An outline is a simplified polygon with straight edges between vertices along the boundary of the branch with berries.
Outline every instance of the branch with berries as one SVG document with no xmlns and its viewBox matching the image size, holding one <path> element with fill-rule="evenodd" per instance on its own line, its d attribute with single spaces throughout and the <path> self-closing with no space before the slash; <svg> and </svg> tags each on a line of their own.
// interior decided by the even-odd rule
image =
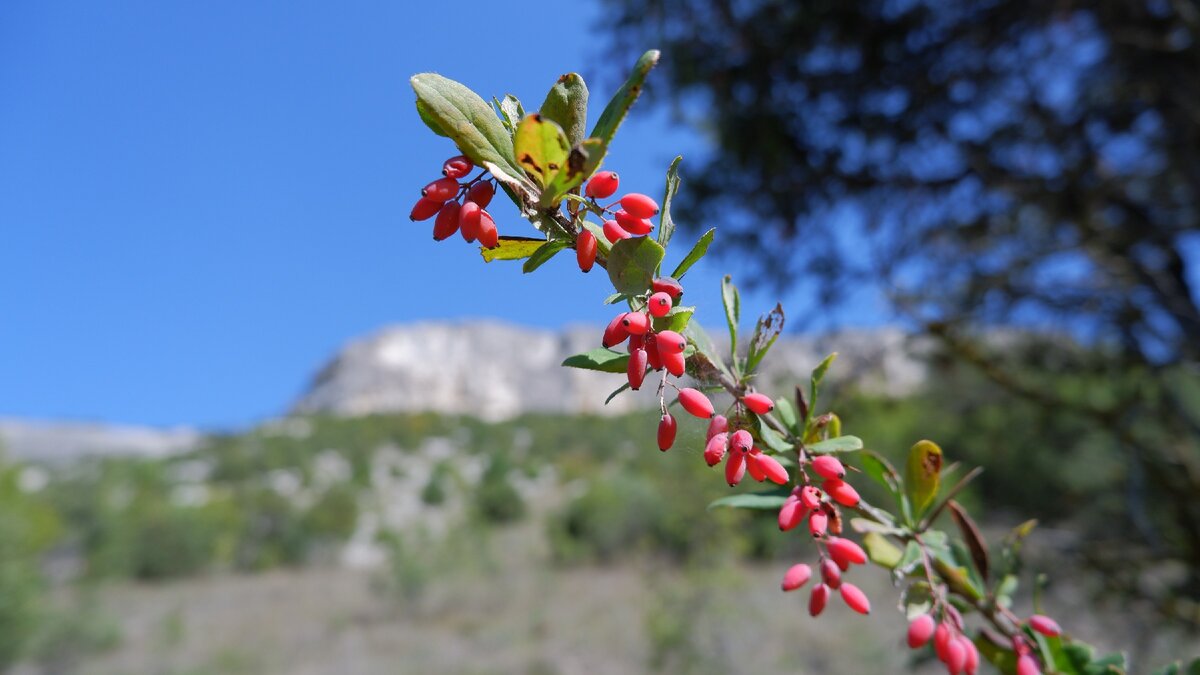
<svg viewBox="0 0 1200 675">
<path fill-rule="evenodd" d="M 679 157 L 670 165 L 661 202 L 641 192 L 621 193 L 618 173 L 599 170 L 614 136 L 658 60 L 659 52 L 649 51 L 638 60 L 630 76 L 586 134 L 588 90 L 579 74 L 564 75 L 555 83 L 537 112 L 527 112 L 513 95 L 487 102 L 461 84 L 430 72 L 412 77 L 419 116 L 434 133 L 450 138 L 460 153 L 443 163 L 442 176 L 425 186 L 409 217 L 415 221 L 434 219 L 433 238 L 441 242 L 458 232 L 468 242 L 479 242 L 484 260 L 520 260 L 529 274 L 563 251 L 573 250 L 580 271 L 604 268 L 614 291 L 604 302 L 623 306 L 607 325 L 595 349 L 568 358 L 563 365 L 624 376 L 624 381 L 608 398 L 644 387 L 647 377 L 657 377 L 658 410 L 657 445 L 663 453 L 675 446 L 679 423 L 672 411 L 676 406 L 708 426 L 701 457 L 711 468 L 723 463 L 722 479 L 733 488 L 749 478 L 768 487 L 719 499 L 712 506 L 751 509 L 774 513 L 781 532 L 801 531 L 814 542 L 814 559 L 787 568 L 781 590 L 792 593 L 812 582 L 807 611 L 816 618 L 835 594 L 854 612 L 868 614 L 872 605 L 863 590 L 846 579 L 852 568 L 870 563 L 889 571 L 910 622 L 906 641 L 912 649 L 931 649 L 951 675 L 975 673 L 984 659 L 1004 673 L 1122 673 L 1123 654 L 1096 655 L 1091 647 L 1064 634 L 1055 621 L 1038 613 L 1022 618 L 1011 610 L 1021 570 L 1019 550 L 1034 521 L 1015 528 L 994 557 L 969 514 L 954 498 L 980 473 L 944 465 L 942 448 L 925 439 L 911 446 L 903 473 L 853 435 L 842 434 L 840 417 L 830 411 L 817 413 L 821 383 L 837 354 L 830 355 L 814 369 L 806 390 L 798 386 L 791 397 L 773 397 L 752 387 L 759 367 L 784 327 L 784 311 L 778 306 L 758 319 L 748 340 L 740 344 L 740 297 L 729 276 L 720 288 L 731 348 L 721 353 L 694 317 L 696 308 L 682 304 L 685 274 L 708 252 L 715 230 L 704 233 L 668 274 L 662 266 L 676 229 L 669 210 L 679 185 Z M 506 194 L 539 236 L 505 236 L 486 209 L 498 189 Z M 888 498 L 883 504 L 867 504 L 852 483 L 862 480 L 874 481 Z M 719 409 L 710 394 L 728 394 L 729 404 Z M 938 527 L 947 512 L 956 533 Z"/>
</svg>

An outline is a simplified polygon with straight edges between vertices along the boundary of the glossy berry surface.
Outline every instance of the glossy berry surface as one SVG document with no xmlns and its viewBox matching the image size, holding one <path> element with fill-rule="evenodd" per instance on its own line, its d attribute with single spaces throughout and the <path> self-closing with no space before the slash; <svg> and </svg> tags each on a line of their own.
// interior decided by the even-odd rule
<svg viewBox="0 0 1200 675">
<path fill-rule="evenodd" d="M 619 177 L 617 173 L 612 171 L 605 171 L 595 174 L 587 183 L 584 191 L 585 196 L 600 199 L 604 199 L 613 195 L 619 187 Z"/>
<path fill-rule="evenodd" d="M 424 198 L 430 199 L 436 201 L 443 202 L 453 198 L 457 195 L 459 188 L 459 183 L 453 178 L 441 178 L 430 183 L 423 188 L 421 193 Z"/>
<path fill-rule="evenodd" d="M 631 215 L 637 218 L 651 218 L 659 213 L 659 208 L 657 202 L 648 196 L 640 193 L 630 193 L 623 196 L 620 201 L 622 208 Z"/>
<path fill-rule="evenodd" d="M 477 204 L 482 208 L 486 208 L 490 203 L 495 193 L 495 189 L 490 182 L 479 182 L 472 186 L 467 192 L 465 199 Z"/>
<path fill-rule="evenodd" d="M 671 298 L 667 293 L 659 292 L 651 295 L 647 302 L 647 308 L 650 314 L 655 317 L 662 317 L 667 315 L 671 310 L 673 303 Z"/>
<path fill-rule="evenodd" d="M 437 214 L 445 201 L 438 201 L 422 197 L 415 204 L 410 213 L 410 220 L 415 221 L 422 221 L 430 218 Z"/>
<path fill-rule="evenodd" d="M 467 175 L 474 167 L 473 163 L 465 156 L 459 155 L 446 160 L 443 164 L 442 172 L 445 177 L 453 179 L 459 179 Z"/>
<path fill-rule="evenodd" d="M 576 236 L 576 253 L 578 266 L 582 272 L 589 272 L 594 265 L 597 253 L 597 248 L 598 244 L 595 236 L 589 230 L 583 230 Z"/>
<path fill-rule="evenodd" d="M 675 419 L 671 414 L 668 413 L 661 416 L 657 434 L 657 440 L 659 449 L 664 452 L 668 450 L 673 446 L 677 432 L 677 423 Z"/>
</svg>

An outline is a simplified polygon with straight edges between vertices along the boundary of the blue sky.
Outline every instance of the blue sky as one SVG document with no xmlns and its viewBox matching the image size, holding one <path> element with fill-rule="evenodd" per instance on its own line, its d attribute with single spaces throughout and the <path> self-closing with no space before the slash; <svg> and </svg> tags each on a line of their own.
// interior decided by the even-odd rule
<svg viewBox="0 0 1200 675">
<path fill-rule="evenodd" d="M 284 411 L 322 362 L 346 341 L 384 325 L 415 320 L 486 316 L 539 327 L 606 321 L 612 310 L 599 302 L 609 292 L 603 275 L 580 275 L 566 255 L 527 277 L 514 265 L 485 265 L 460 239 L 434 244 L 427 224 L 407 221 L 410 205 L 454 148 L 419 124 L 407 78 L 416 71 L 435 70 L 489 96 L 512 92 L 534 107 L 559 74 L 575 69 L 589 78 L 596 115 L 615 84 L 587 65 L 597 56 L 632 64 L 637 55 L 604 52 L 602 41 L 557 40 L 551 48 L 520 51 L 542 33 L 522 38 L 530 16 L 551 16 L 563 26 L 596 24 L 591 3 L 527 2 L 515 13 L 499 2 L 441 6 L 415 14 L 408 3 L 44 3 L 16 0 L 0 6 L 0 416 L 82 419 L 160 425 L 240 426 Z M 645 108 L 635 108 L 612 149 L 607 167 L 622 173 L 624 189 L 660 194 L 666 165 L 678 153 L 695 156 L 698 139 Z M 717 267 L 703 264 L 690 275 L 689 294 L 709 323 L 719 320 Z M 491 208 L 504 234 L 532 234 L 508 203 Z M 767 309 L 775 299 L 752 294 L 742 302 L 747 318 Z"/>
</svg>

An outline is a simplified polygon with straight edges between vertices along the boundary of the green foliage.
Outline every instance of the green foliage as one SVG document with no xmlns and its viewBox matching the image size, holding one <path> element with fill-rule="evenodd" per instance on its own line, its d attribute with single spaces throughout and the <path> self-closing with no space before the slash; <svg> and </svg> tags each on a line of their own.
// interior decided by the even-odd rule
<svg viewBox="0 0 1200 675">
<path fill-rule="evenodd" d="M 608 257 L 608 275 L 617 292 L 632 296 L 643 293 L 650 288 L 651 282 L 665 254 L 663 247 L 648 237 L 636 237 L 617 241 L 612 247 Z"/>
<path fill-rule="evenodd" d="M 499 453 L 492 455 L 479 484 L 473 491 L 474 507 L 478 515 L 486 522 L 503 524 L 517 521 L 525 515 L 526 511 L 524 500 L 511 483 L 510 475 L 513 467 L 506 455 Z"/>
</svg>

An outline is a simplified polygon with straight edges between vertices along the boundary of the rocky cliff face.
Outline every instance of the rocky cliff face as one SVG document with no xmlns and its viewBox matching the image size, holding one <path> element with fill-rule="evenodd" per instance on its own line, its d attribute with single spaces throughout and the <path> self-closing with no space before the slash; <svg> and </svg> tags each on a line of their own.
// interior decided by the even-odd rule
<svg viewBox="0 0 1200 675">
<path fill-rule="evenodd" d="M 653 392 L 645 391 L 621 396 L 605 407 L 604 400 L 624 379 L 618 376 L 560 367 L 565 357 L 598 346 L 599 327 L 572 328 L 560 333 L 530 329 L 489 321 L 466 321 L 455 323 L 421 323 L 387 328 L 349 344 L 317 374 L 309 390 L 296 403 L 292 412 L 301 414 L 319 412 L 347 415 L 428 410 L 453 414 L 470 414 L 497 421 L 526 411 L 618 413 L 654 404 Z M 843 381 L 849 379 L 870 390 L 895 395 L 906 393 L 920 384 L 926 374 L 904 334 L 895 329 L 840 333 L 823 339 L 782 336 L 764 363 L 768 379 L 807 378 L 810 370 L 830 351 L 837 349 L 841 355 L 832 376 Z"/>
</svg>

